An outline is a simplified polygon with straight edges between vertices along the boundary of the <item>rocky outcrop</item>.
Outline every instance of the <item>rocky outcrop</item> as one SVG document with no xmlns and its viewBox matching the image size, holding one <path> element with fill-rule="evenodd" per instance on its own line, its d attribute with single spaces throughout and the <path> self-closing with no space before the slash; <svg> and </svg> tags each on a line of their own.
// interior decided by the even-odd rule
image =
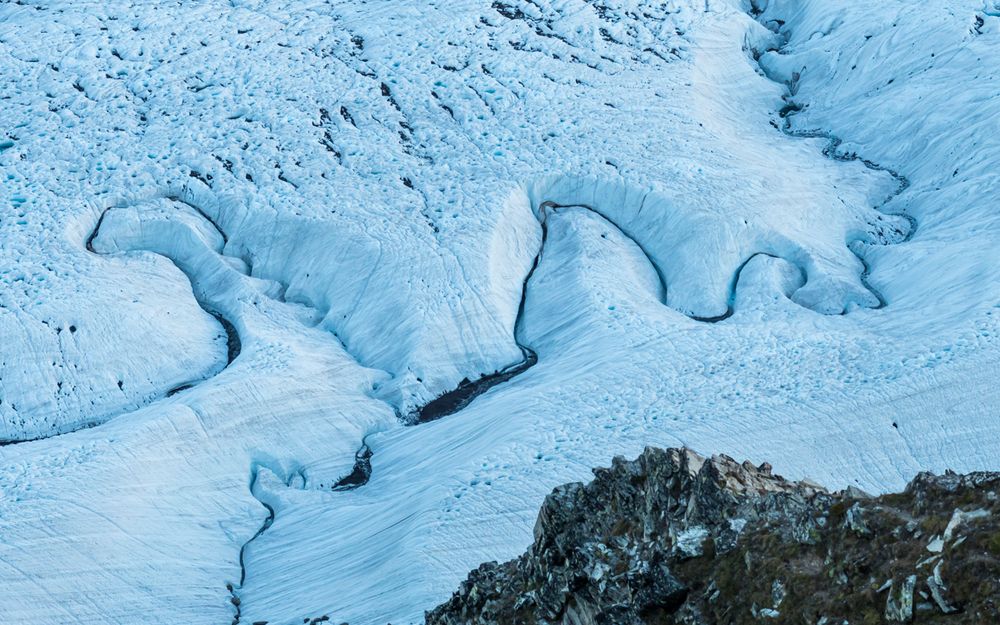
<svg viewBox="0 0 1000 625">
<path fill-rule="evenodd" d="M 720 455 L 707 460 L 688 449 L 648 449 L 634 462 L 616 458 L 610 468 L 595 469 L 592 483 L 560 485 L 545 499 L 534 529 L 534 543 L 524 555 L 505 564 L 487 563 L 473 571 L 450 600 L 426 614 L 427 625 L 553 624 L 578 625 L 794 623 L 798 625 L 905 623 L 1000 623 L 1000 473 L 918 475 L 902 493 L 871 497 L 855 489 L 833 493 L 807 481 L 792 482 L 773 474 L 769 465 L 754 466 Z"/>
</svg>

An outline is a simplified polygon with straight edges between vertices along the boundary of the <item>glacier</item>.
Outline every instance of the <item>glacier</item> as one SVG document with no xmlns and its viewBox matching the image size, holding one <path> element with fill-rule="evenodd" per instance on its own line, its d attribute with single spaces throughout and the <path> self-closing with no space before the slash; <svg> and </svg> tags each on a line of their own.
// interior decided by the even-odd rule
<svg viewBox="0 0 1000 625">
<path fill-rule="evenodd" d="M 513 558 L 529 544 L 537 507 L 550 489 L 648 445 L 677 446 L 770 462 L 782 475 L 880 491 L 902 486 L 919 470 L 997 470 L 1000 454 L 1000 210 L 1000 62 L 1000 4 L 989 0 L 866 3 L 799 0 L 212 1 L 159 3 L 38 0 L 0 5 L 0 204 L 0 604 L 9 623 L 298 623 L 321 616 L 355 625 L 416 623 L 481 561 Z"/>
</svg>

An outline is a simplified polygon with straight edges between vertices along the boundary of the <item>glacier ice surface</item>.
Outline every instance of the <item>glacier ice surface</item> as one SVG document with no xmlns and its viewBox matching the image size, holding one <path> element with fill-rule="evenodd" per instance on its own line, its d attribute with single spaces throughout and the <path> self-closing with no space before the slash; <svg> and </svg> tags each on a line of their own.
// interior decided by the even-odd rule
<svg viewBox="0 0 1000 625">
<path fill-rule="evenodd" d="M 995 468 L 1000 453 L 1000 331 L 999 94 L 1000 9 L 980 0 L 869 3 L 772 0 L 607 0 L 152 3 L 51 1 L 0 5 L 0 134 L 0 442 L 0 524 L 0 604 L 9 623 L 216 623 L 241 622 L 297 623 L 322 614 L 356 625 L 417 622 L 481 561 L 510 558 L 527 546 L 538 505 L 549 489 L 647 445 L 678 445 L 770 463 L 782 474 L 874 490 L 898 487 L 918 470 Z M 407 427 L 405 417 L 445 392 L 523 361 L 528 347 L 538 362 L 445 418 Z M 332 490 L 354 467 L 363 440 L 372 453 L 369 481 Z"/>
</svg>

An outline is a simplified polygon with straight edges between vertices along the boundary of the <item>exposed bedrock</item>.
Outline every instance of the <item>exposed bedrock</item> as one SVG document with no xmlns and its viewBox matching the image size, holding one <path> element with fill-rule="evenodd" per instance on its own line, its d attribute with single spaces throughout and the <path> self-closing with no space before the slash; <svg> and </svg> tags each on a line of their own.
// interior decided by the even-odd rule
<svg viewBox="0 0 1000 625">
<path fill-rule="evenodd" d="M 373 451 L 369 445 L 363 440 L 361 446 L 355 454 L 355 462 L 350 473 L 338 479 L 333 485 L 331 489 L 335 491 L 343 491 L 352 490 L 366 484 L 370 478 L 372 470 L 371 459 L 373 455 Z"/>
<path fill-rule="evenodd" d="M 647 449 L 636 461 L 615 458 L 610 468 L 594 469 L 594 482 L 560 485 L 545 499 L 535 524 L 533 545 L 521 557 L 502 564 L 487 563 L 474 570 L 450 600 L 426 614 L 427 625 L 560 623 L 578 625 L 686 624 L 771 622 L 784 623 L 985 623 L 1000 620 L 1000 473 L 918 475 L 903 492 L 874 498 L 855 489 L 832 493 L 809 481 L 791 482 L 773 474 L 768 464 L 757 466 L 720 455 L 707 459 L 687 449 Z"/>
</svg>

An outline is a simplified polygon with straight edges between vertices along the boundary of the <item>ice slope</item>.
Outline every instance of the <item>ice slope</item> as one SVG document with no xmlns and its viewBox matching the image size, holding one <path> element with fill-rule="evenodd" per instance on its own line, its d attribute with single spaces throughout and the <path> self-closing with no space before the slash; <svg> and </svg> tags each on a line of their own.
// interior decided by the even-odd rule
<svg viewBox="0 0 1000 625">
<path fill-rule="evenodd" d="M 1000 156 L 990 125 L 998 112 L 996 11 L 984 4 L 780 3 L 768 6 L 712 2 L 187 3 L 175 5 L 60 3 L 0 6 L 0 61 L 13 86 L 2 99 L 0 265 L 5 277 L 0 394 L 5 439 L 32 439 L 107 420 L 95 428 L 0 448 L 0 600 L 10 622 L 141 623 L 295 622 L 323 614 L 353 623 L 415 622 L 479 562 L 520 553 L 544 493 L 618 453 L 635 454 L 644 444 L 678 444 L 771 462 L 783 473 L 876 489 L 901 485 L 918 468 L 996 468 L 998 420 L 996 166 Z M 521 345 L 537 352 L 539 363 L 444 419 L 407 428 L 398 419 L 444 391 L 524 358 Z M 374 453 L 370 481 L 350 490 L 329 489 L 351 470 L 363 437 Z M 838 137 L 837 154 L 856 152 L 869 163 L 824 156 L 828 138 L 797 138 L 795 133 Z M 227 363 L 227 332 L 240 338 L 240 356 Z M 89 341 L 67 351 L 66 335 Z"/>
</svg>

